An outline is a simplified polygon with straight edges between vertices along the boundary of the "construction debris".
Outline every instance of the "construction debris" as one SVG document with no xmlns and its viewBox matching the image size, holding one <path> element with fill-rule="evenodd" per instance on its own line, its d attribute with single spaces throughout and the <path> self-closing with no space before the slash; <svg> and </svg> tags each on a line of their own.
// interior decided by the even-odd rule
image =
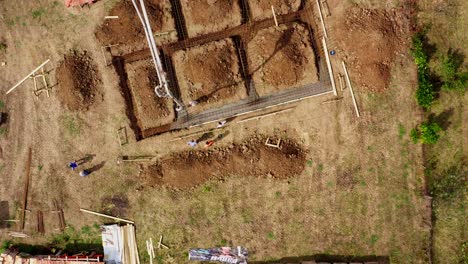
<svg viewBox="0 0 468 264">
<path fill-rule="evenodd" d="M 115 225 L 109 225 L 101 226 L 102 230 L 102 240 L 104 251 L 104 260 L 107 263 L 115 263 L 136 264 L 140 264 L 136 240 L 135 229 L 133 225 L 128 224 L 123 226 Z M 150 252 L 153 254 L 153 251 Z"/>
<path fill-rule="evenodd" d="M 280 143 L 281 145 L 281 139 L 278 139 L 276 143 L 277 144 L 274 144 L 270 143 L 270 138 L 268 137 L 265 142 L 266 147 L 267 146 L 276 148 L 281 149 Z"/>
</svg>

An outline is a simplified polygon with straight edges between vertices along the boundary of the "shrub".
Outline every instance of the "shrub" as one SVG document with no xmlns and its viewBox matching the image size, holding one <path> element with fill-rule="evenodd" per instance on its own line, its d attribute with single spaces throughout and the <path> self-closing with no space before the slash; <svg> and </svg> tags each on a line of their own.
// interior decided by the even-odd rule
<svg viewBox="0 0 468 264">
<path fill-rule="evenodd" d="M 430 121 L 421 124 L 416 128 L 411 130 L 410 135 L 410 136 L 414 143 L 416 143 L 420 142 L 423 144 L 433 144 L 437 143 L 437 142 L 440 137 L 439 132 L 443 130 L 442 129 L 437 123 Z"/>
<path fill-rule="evenodd" d="M 416 92 L 416 100 L 420 106 L 426 109 L 430 108 L 435 98 L 435 93 L 430 78 L 428 63 L 428 57 L 424 50 L 424 37 L 423 33 L 419 33 L 413 36 L 412 45 L 413 45 L 412 54 L 414 58 L 415 63 L 418 69 L 418 88 Z"/>
</svg>

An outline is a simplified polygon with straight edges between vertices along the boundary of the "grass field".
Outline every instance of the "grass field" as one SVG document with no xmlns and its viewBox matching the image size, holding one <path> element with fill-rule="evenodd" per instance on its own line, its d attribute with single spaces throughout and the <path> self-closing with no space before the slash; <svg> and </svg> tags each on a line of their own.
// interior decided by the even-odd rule
<svg viewBox="0 0 468 264">
<path fill-rule="evenodd" d="M 441 91 L 435 104 L 427 115 L 435 115 L 444 123 L 445 129 L 439 142 L 435 145 L 426 148 L 427 173 L 430 186 L 434 194 L 434 204 L 433 215 L 434 219 L 433 240 L 434 263 L 468 263 L 467 245 L 468 237 L 465 230 L 466 222 L 466 208 L 468 199 L 467 186 L 466 152 L 465 148 L 467 131 L 466 127 L 467 115 L 465 106 L 468 98 L 464 92 L 456 91 Z M 468 55 L 468 36 L 466 35 L 468 15 L 467 11 L 468 5 L 467 1 L 452 1 L 435 4 L 431 1 L 420 1 L 419 23 L 428 26 L 427 36 L 429 44 L 433 46 L 430 65 L 436 75 L 440 75 L 440 69 L 443 56 L 450 50 L 456 51 L 465 59 Z M 461 69 L 468 71 L 466 59 Z"/>
<path fill-rule="evenodd" d="M 38 61 L 50 56 L 57 64 L 70 49 L 85 49 L 90 51 L 102 75 L 104 100 L 86 113 L 74 113 L 64 109 L 55 96 L 42 101 L 34 101 L 26 87 L 7 98 L 0 97 L 13 120 L 0 138 L 3 155 L 0 170 L 0 201 L 9 201 L 12 215 L 17 208 L 22 185 L 25 151 L 29 145 L 34 147 L 30 201 L 30 209 L 50 210 L 52 200 L 62 201 L 69 230 L 61 234 L 50 231 L 56 218 L 46 218 L 48 233 L 44 236 L 34 233 L 34 220 L 27 225 L 33 237 L 14 243 L 51 244 L 57 248 L 85 245 L 95 246 L 99 240 L 97 226 L 107 221 L 79 213 L 79 207 L 106 212 L 135 220 L 139 247 L 143 263 L 148 262 L 144 244 L 146 239 L 157 240 L 162 234 L 170 249 L 158 251 L 158 263 L 187 263 L 187 251 L 193 247 L 210 247 L 224 245 L 241 245 L 249 248 L 252 261 L 266 261 L 290 257 L 320 254 L 362 256 L 370 255 L 387 256 L 392 263 L 428 263 L 430 249 L 427 200 L 425 195 L 424 159 L 438 162 L 429 175 L 433 181 L 449 174 L 465 176 L 463 144 L 459 143 L 466 133 L 464 108 L 466 98 L 455 93 L 443 93 L 431 111 L 437 115 L 444 113 L 450 123 L 437 145 L 424 150 L 411 142 L 408 132 L 424 119 L 414 97 L 416 86 L 416 69 L 409 51 L 402 51 L 392 70 L 390 87 L 382 92 L 371 92 L 355 86 L 355 93 L 363 117 L 356 118 L 348 90 L 339 93 L 344 97 L 340 102 L 321 104 L 331 96 L 312 98 L 294 105 L 294 110 L 276 116 L 226 127 L 230 134 L 217 144 L 226 147 L 256 135 L 280 136 L 295 139 L 307 152 L 306 168 L 300 176 L 284 180 L 227 175 L 223 180 L 212 180 L 190 191 L 178 191 L 163 187 L 147 188 L 138 176 L 140 167 L 136 165 L 116 165 L 116 158 L 121 155 L 153 155 L 159 158 L 187 149 L 186 141 L 167 141 L 188 132 L 164 135 L 120 147 L 115 138 L 115 129 L 129 124 L 124 111 L 124 101 L 118 89 L 118 79 L 113 69 L 104 65 L 94 31 L 115 1 L 103 1 L 81 12 L 65 10 L 60 1 L 42 0 L 38 1 L 9 1 L 0 5 L 0 32 L 9 32 L 5 35 L 7 67 L 0 68 L 0 80 L 10 84 L 21 78 L 24 70 L 34 68 Z M 464 226 L 466 194 L 458 188 L 452 197 L 434 200 L 434 263 L 456 263 L 463 258 L 461 248 L 466 239 Z M 466 55 L 466 13 L 460 14 L 461 6 L 449 7 L 444 16 L 439 16 L 431 1 L 421 1 L 420 22 L 434 21 L 427 35 L 442 55 L 450 48 L 460 48 Z M 72 175 L 66 167 L 68 161 L 90 153 L 97 155 L 94 161 L 104 167 L 85 180 Z M 398 6 L 400 1 L 354 1 L 345 2 L 375 8 L 392 8 Z M 7 239 L 6 232 L 0 229 L 0 239 Z M 431 62 L 437 68 L 437 52 Z M 16 54 L 21 54 L 26 60 L 16 60 Z M 336 6 L 343 2 L 329 0 Z M 451 38 L 446 42 L 444 34 Z"/>
</svg>

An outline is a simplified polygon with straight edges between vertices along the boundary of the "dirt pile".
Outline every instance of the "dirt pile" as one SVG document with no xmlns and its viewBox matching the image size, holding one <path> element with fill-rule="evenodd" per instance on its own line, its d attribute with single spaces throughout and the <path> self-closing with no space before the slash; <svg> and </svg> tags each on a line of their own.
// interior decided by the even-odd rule
<svg viewBox="0 0 468 264">
<path fill-rule="evenodd" d="M 187 27 L 188 35 L 192 37 L 204 34 L 218 31 L 240 25 L 242 19 L 240 5 L 238 0 L 181 0 L 181 4 Z"/>
<path fill-rule="evenodd" d="M 301 5 L 301 0 L 249 0 L 249 4 L 254 21 L 255 20 L 260 20 L 274 17 L 273 16 L 271 6 L 273 6 L 276 14 L 281 15 L 293 12 L 298 11 Z"/>
<path fill-rule="evenodd" d="M 405 14 L 399 10 L 385 11 L 387 10 L 363 9 L 353 7 L 346 12 L 347 16 L 342 23 L 335 28 L 337 32 L 333 34 L 338 42 L 337 46 L 342 47 L 348 59 L 346 59 L 352 80 L 359 87 L 368 90 L 377 91 L 381 91 L 385 89 L 389 83 L 393 64 L 398 54 L 404 53 L 408 48 L 408 38 L 411 26 L 410 18 Z"/>
<path fill-rule="evenodd" d="M 196 100 L 199 104 L 191 109 L 197 111 L 203 110 L 207 107 L 216 107 L 229 102 L 237 101 L 247 96 L 247 94 L 240 71 L 240 67 L 236 52 L 236 49 L 232 40 L 226 39 L 189 49 L 188 51 L 177 51 L 173 57 L 182 97 L 185 105 L 192 101 Z"/>
<path fill-rule="evenodd" d="M 74 51 L 69 54 L 64 56 L 64 60 L 61 62 L 56 71 L 56 77 L 58 82 L 59 88 L 57 91 L 58 96 L 63 105 L 70 110 L 77 111 L 86 111 L 100 96 L 102 100 L 102 95 L 99 90 L 101 81 L 100 80 L 100 75 L 90 55 L 85 51 L 82 52 Z"/>
<path fill-rule="evenodd" d="M 118 16 L 118 19 L 107 19 L 95 32 L 96 37 L 103 46 L 108 45 L 121 44 L 111 49 L 115 55 L 121 55 L 144 48 L 146 45 L 145 33 L 141 22 L 131 1 L 122 1 L 109 12 L 109 16 Z M 154 33 L 163 32 L 170 32 L 169 34 L 156 38 L 156 41 L 163 43 L 177 41 L 177 33 L 175 30 L 175 23 L 172 15 L 170 0 L 152 0 L 144 2 L 145 4 L 152 28 Z"/>
<path fill-rule="evenodd" d="M 256 137 L 240 144 L 232 145 L 226 148 L 207 150 L 192 151 L 175 154 L 167 158 L 163 158 L 161 162 L 143 168 L 140 174 L 140 178 L 149 186 L 166 186 L 178 189 L 187 189 L 199 185 L 212 178 L 222 178 L 230 175 L 264 177 L 271 177 L 281 179 L 297 176 L 303 171 L 305 162 L 305 154 L 298 144 L 291 140 L 283 140 L 281 144 L 281 149 L 269 147 L 264 145 L 264 138 Z"/>
<path fill-rule="evenodd" d="M 294 24 L 282 25 L 279 27 L 272 27 L 259 31 L 252 40 L 248 43 L 247 48 L 250 71 L 253 75 L 257 91 L 261 95 L 265 95 L 280 90 L 299 86 L 311 83 L 318 82 L 318 75 L 315 61 L 315 57 L 311 43 L 310 31 L 303 24 L 293 23 Z"/>
</svg>

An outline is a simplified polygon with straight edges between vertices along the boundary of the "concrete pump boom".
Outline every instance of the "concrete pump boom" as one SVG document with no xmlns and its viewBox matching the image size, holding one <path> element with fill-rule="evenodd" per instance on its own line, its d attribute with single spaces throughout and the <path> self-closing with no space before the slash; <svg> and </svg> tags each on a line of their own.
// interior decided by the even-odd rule
<svg viewBox="0 0 468 264">
<path fill-rule="evenodd" d="M 178 99 L 174 97 L 170 90 L 166 74 L 162 66 L 162 64 L 153 34 L 146 10 L 144 3 L 144 0 L 139 0 L 140 7 L 138 5 L 137 0 L 131 0 L 136 10 L 138 16 L 143 26 L 153 61 L 158 77 L 159 85 L 155 87 L 155 93 L 160 97 L 170 97 L 175 103 L 177 105 L 176 110 L 178 111 L 182 109 L 183 105 Z"/>
</svg>

